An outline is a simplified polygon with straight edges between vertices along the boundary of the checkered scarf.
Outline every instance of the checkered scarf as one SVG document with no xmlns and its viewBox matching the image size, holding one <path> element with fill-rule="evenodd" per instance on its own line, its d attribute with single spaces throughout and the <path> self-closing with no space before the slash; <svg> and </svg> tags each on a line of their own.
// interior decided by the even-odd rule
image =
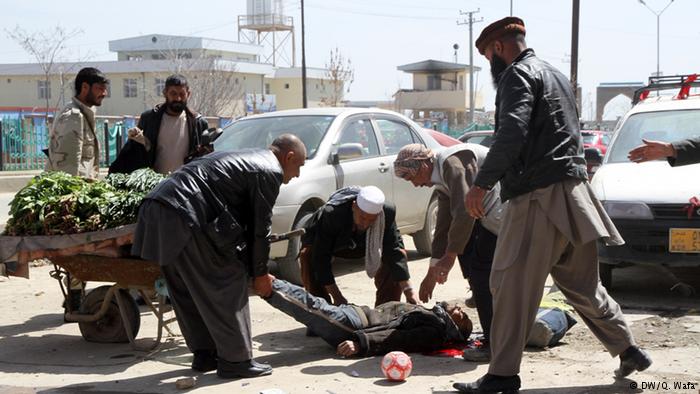
<svg viewBox="0 0 700 394">
<path fill-rule="evenodd" d="M 409 179 L 415 176 L 419 170 L 423 161 L 432 159 L 434 155 L 433 151 L 421 144 L 415 143 L 404 146 L 399 152 L 394 162 L 394 171 L 396 176 L 405 179 Z"/>
</svg>

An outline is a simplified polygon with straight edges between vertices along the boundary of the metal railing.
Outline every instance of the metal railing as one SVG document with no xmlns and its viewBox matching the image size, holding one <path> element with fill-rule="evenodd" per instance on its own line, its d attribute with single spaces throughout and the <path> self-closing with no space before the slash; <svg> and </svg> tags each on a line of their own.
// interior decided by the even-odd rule
<svg viewBox="0 0 700 394">
<path fill-rule="evenodd" d="M 0 171 L 42 170 L 46 168 L 49 139 L 49 130 L 44 117 L 0 117 Z M 114 161 L 126 140 L 126 130 L 134 124 L 134 118 L 98 118 L 96 134 L 100 148 L 100 167 L 107 167 Z"/>
</svg>

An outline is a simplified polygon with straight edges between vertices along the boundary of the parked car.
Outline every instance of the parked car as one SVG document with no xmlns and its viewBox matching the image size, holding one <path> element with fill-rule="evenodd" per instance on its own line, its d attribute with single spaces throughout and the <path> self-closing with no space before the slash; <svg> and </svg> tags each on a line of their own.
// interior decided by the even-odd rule
<svg viewBox="0 0 700 394">
<path fill-rule="evenodd" d="M 478 144 L 483 146 L 490 147 L 493 142 L 494 136 L 494 130 L 482 130 L 480 131 L 474 131 L 468 132 L 460 136 L 458 140 L 464 143 L 471 143 Z"/>
<path fill-rule="evenodd" d="M 316 108 L 273 112 L 239 119 L 225 128 L 222 136 L 215 141 L 215 150 L 220 151 L 267 147 L 276 136 L 285 133 L 294 133 L 305 143 L 308 153 L 306 164 L 302 167 L 300 176 L 282 187 L 273 210 L 272 229 L 273 233 L 282 233 L 296 228 L 301 219 L 311 214 L 323 205 L 332 192 L 342 187 L 352 185 L 376 185 L 397 208 L 397 224 L 402 234 L 412 235 L 417 251 L 429 255 L 437 208 L 437 201 L 432 188 L 416 188 L 410 183 L 395 176 L 393 172 L 393 162 L 400 148 L 409 143 L 421 143 L 434 150 L 444 149 L 427 131 L 399 113 L 375 109 L 337 108 Z M 298 262 L 299 238 L 292 241 L 272 243 L 270 256 L 277 263 L 278 275 L 286 279 L 299 283 L 300 279 Z"/>
<path fill-rule="evenodd" d="M 443 133 L 432 129 L 424 128 L 424 130 L 430 134 L 439 144 L 445 147 L 448 147 L 462 143 L 461 141 Z"/>
<path fill-rule="evenodd" d="M 612 136 L 611 133 L 603 131 L 597 130 L 581 130 L 582 139 L 584 148 L 595 148 L 599 149 L 604 156 L 606 152 Z"/>
<path fill-rule="evenodd" d="M 602 165 L 592 179 L 593 190 L 625 240 L 625 245 L 612 247 L 600 246 L 599 251 L 601 280 L 608 289 L 612 283 L 612 268 L 632 264 L 642 264 L 665 267 L 700 266 L 700 210 L 689 204 L 689 199 L 700 194 L 700 164 L 672 168 L 665 160 L 638 164 L 629 161 L 628 152 L 633 148 L 642 144 L 642 139 L 670 142 L 700 136 L 700 96 L 682 97 L 675 94 L 648 97 L 635 104 L 623 118 L 611 141 Z M 649 86 L 660 88 L 664 85 L 663 81 Z"/>
</svg>

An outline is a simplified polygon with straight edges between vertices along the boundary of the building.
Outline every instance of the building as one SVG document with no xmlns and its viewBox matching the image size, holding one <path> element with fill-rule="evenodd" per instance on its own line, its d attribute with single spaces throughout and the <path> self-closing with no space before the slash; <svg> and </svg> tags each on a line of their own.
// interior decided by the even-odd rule
<svg viewBox="0 0 700 394">
<path fill-rule="evenodd" d="M 395 95 L 396 106 L 399 112 L 412 111 L 414 120 L 428 120 L 438 115 L 444 117 L 450 126 L 466 125 L 467 121 L 466 115 L 469 107 L 469 65 L 433 60 L 426 60 L 420 62 L 398 66 L 398 70 L 413 74 L 413 89 L 400 89 Z M 483 103 L 481 94 L 476 93 L 475 98 L 475 107 L 483 110 Z M 480 71 L 480 68 L 475 66 L 473 71 Z"/>
<path fill-rule="evenodd" d="M 163 101 L 162 93 L 167 76 L 176 72 L 184 74 L 189 80 L 192 92 L 190 102 L 193 108 L 209 116 L 236 117 L 255 112 L 296 108 L 302 107 L 301 69 L 297 67 L 277 67 L 260 61 L 264 53 L 264 46 L 248 43 L 197 37 L 153 34 L 110 41 L 109 50 L 117 54 L 117 61 L 55 63 L 48 84 L 40 64 L 0 64 L 0 112 L 28 108 L 41 111 L 61 108 L 73 95 L 73 81 L 76 73 L 83 67 L 96 67 L 106 74 L 111 81 L 109 95 L 99 110 L 99 114 L 116 116 L 137 115 Z M 309 106 L 320 106 L 328 85 L 325 69 L 307 68 L 307 94 Z"/>
</svg>

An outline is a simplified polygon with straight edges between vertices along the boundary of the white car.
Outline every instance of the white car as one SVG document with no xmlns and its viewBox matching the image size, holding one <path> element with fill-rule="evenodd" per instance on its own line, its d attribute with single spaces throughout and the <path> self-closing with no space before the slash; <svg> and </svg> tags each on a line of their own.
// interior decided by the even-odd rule
<svg viewBox="0 0 700 394">
<path fill-rule="evenodd" d="M 333 108 L 315 108 L 273 112 L 239 119 L 225 128 L 222 136 L 215 141 L 215 150 L 220 151 L 267 147 L 279 134 L 292 133 L 300 137 L 307 147 L 308 157 L 299 177 L 282 187 L 273 210 L 272 233 L 282 233 L 295 229 L 301 219 L 317 210 L 336 189 L 351 185 L 375 185 L 385 193 L 387 200 L 395 203 L 397 211 L 396 222 L 402 234 L 412 234 L 418 252 L 429 254 L 436 216 L 437 202 L 432 188 L 415 188 L 411 183 L 396 177 L 393 170 L 393 162 L 400 148 L 409 143 L 421 143 L 434 150 L 439 150 L 443 148 L 422 128 L 406 117 L 394 112 L 377 109 Z M 270 257 L 276 260 L 279 276 L 299 284 L 300 278 L 298 262 L 299 238 L 292 241 L 272 243 Z"/>
<path fill-rule="evenodd" d="M 619 124 L 606 153 L 603 163 L 592 179 L 592 187 L 627 244 L 623 246 L 610 247 L 600 246 L 599 251 L 601 279 L 605 287 L 610 287 L 612 282 L 612 267 L 633 264 L 643 264 L 669 267 L 700 266 L 700 210 L 695 208 L 688 210 L 689 200 L 695 196 L 700 196 L 700 164 L 672 168 L 665 160 L 638 164 L 629 161 L 628 152 L 633 148 L 642 144 L 642 139 L 670 142 L 700 136 L 700 96 L 692 96 L 679 100 L 675 90 L 673 95 L 647 97 L 632 107 Z"/>
</svg>

